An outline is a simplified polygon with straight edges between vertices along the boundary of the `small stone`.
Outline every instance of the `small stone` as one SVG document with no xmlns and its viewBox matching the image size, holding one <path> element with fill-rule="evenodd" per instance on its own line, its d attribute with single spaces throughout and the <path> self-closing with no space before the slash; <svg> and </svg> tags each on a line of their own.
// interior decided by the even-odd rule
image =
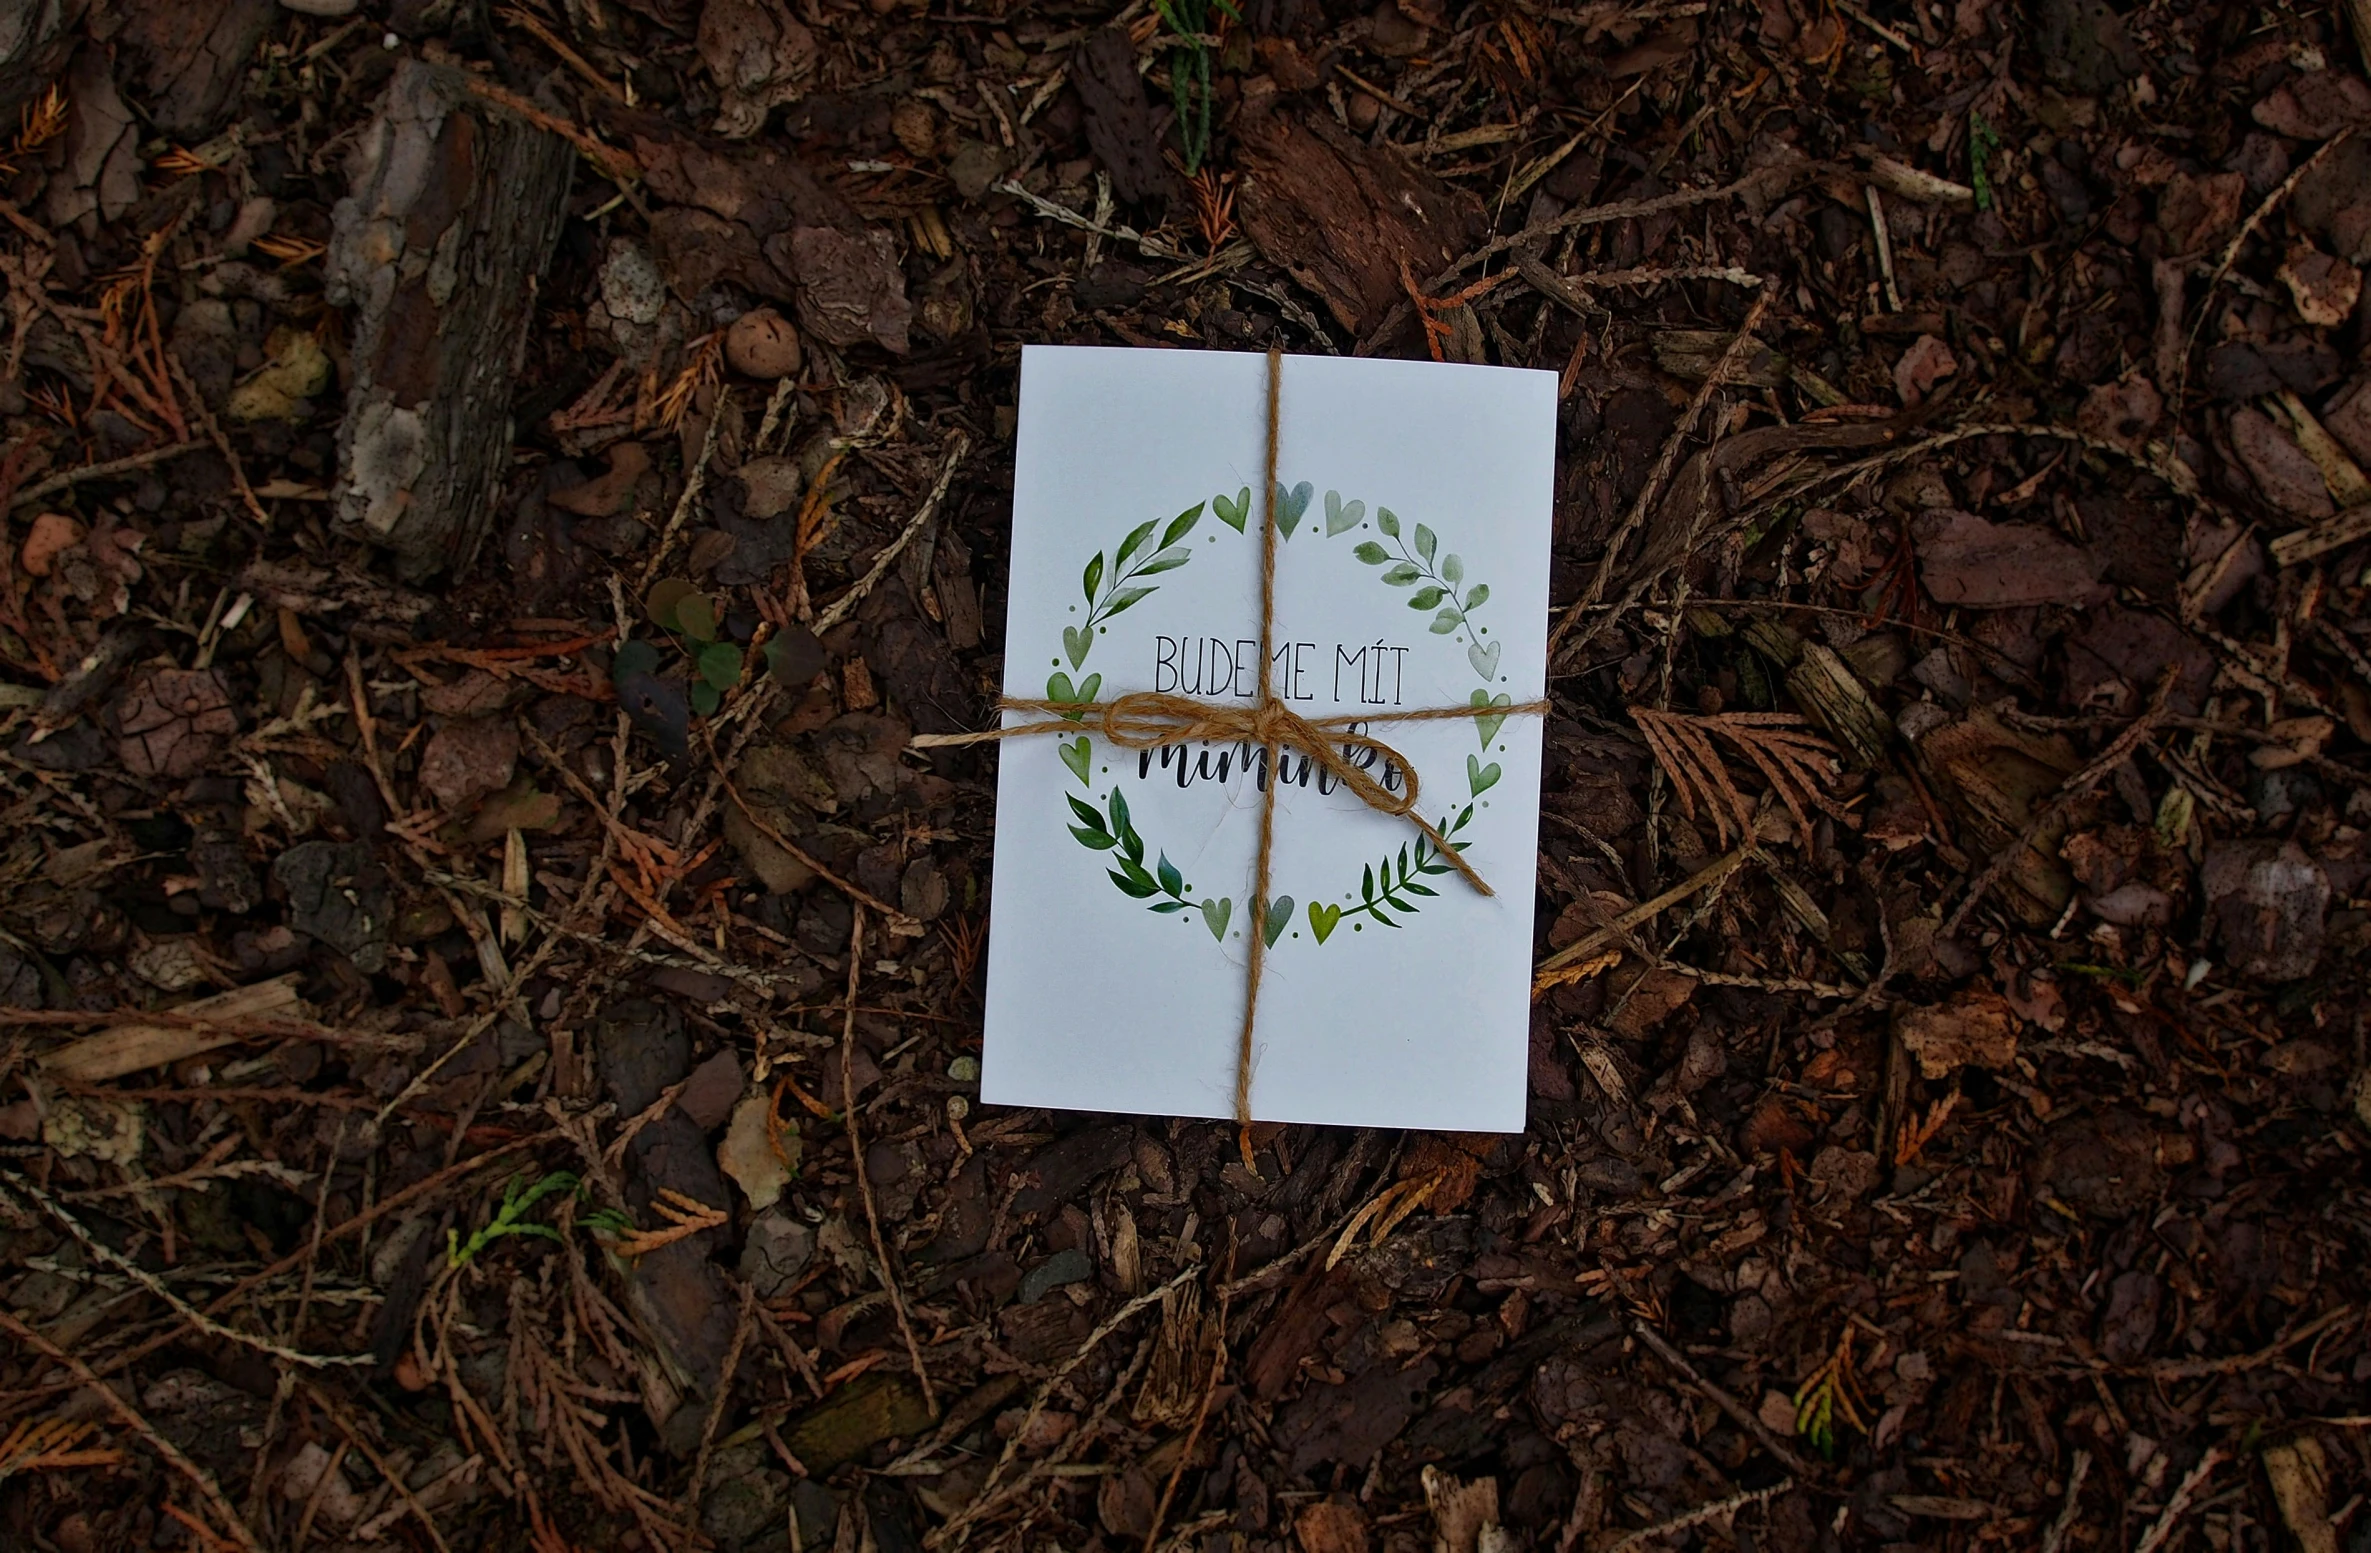
<svg viewBox="0 0 2371 1553">
<path fill-rule="evenodd" d="M 450 720 L 429 739 L 419 767 L 419 781 L 449 813 L 465 810 L 479 799 L 507 786 L 515 773 L 521 740 L 516 726 L 505 719 L 470 717 Z"/>
<path fill-rule="evenodd" d="M 657 322 L 667 302 L 666 282 L 648 252 L 630 240 L 614 240 L 599 276 L 603 307 L 613 319 L 626 324 L 647 326 Z"/>
<path fill-rule="evenodd" d="M 760 307 L 742 315 L 728 327 L 723 347 L 728 365 L 735 371 L 749 377 L 772 380 L 796 374 L 803 360 L 799 335 L 794 326 L 772 307 Z"/>
<path fill-rule="evenodd" d="M 961 144 L 948 165 L 948 175 L 960 197 L 966 201 L 978 201 L 1006 171 L 1006 159 L 998 149 L 982 141 L 968 140 Z"/>
</svg>

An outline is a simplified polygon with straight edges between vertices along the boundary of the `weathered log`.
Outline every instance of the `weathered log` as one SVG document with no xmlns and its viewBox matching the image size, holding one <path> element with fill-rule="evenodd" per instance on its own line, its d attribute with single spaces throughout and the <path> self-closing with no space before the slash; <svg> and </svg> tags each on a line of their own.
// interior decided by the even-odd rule
<svg viewBox="0 0 2371 1553">
<path fill-rule="evenodd" d="M 400 66 L 349 164 L 350 194 L 335 207 L 328 272 L 330 300 L 356 306 L 351 385 L 339 437 L 340 471 L 335 510 L 338 521 L 393 552 L 406 582 L 468 566 L 486 532 L 498 481 L 507 467 L 512 441 L 511 403 L 537 284 L 559 237 L 575 154 L 567 140 L 480 99 L 458 71 L 409 61 Z"/>
</svg>

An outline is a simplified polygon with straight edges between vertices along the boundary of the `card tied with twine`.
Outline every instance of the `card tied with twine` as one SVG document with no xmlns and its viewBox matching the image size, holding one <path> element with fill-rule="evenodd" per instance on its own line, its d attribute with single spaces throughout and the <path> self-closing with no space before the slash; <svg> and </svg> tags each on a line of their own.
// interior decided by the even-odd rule
<svg viewBox="0 0 2371 1553">
<path fill-rule="evenodd" d="M 1273 772 L 1284 749 L 1303 755 L 1372 809 L 1410 822 L 1473 889 L 1486 896 L 1496 892 L 1418 809 L 1420 786 L 1414 765 L 1388 744 L 1359 729 L 1377 723 L 1544 715 L 1546 700 L 1495 706 L 1458 705 L 1322 718 L 1305 718 L 1275 695 L 1271 664 L 1278 532 L 1275 515 L 1280 429 L 1282 352 L 1267 353 L 1265 475 L 1261 512 L 1260 643 L 1257 695 L 1250 703 L 1220 702 L 1161 692 L 1127 693 L 1105 703 L 1000 698 L 999 710 L 1042 717 L 976 733 L 920 736 L 910 741 L 914 748 L 948 747 L 1051 734 L 1088 732 L 1121 749 L 1140 751 L 1200 742 L 1237 742 L 1262 748 Z M 1265 935 L 1255 929 L 1248 936 L 1247 988 L 1237 1045 L 1233 1112 L 1240 1127 L 1250 1126 L 1254 1031 L 1266 948 Z M 1251 899 L 1255 925 L 1269 902 L 1277 781 L 1264 783 Z M 1397 769 L 1406 779 L 1396 794 L 1368 772 L 1379 763 L 1382 770 Z"/>
</svg>

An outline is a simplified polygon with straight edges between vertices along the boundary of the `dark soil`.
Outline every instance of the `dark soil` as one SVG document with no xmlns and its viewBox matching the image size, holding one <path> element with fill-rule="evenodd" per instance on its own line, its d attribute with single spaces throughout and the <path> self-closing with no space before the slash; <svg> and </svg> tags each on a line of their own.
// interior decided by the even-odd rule
<svg viewBox="0 0 2371 1553">
<path fill-rule="evenodd" d="M 25 1548 L 1116 1549 L 1325 1553 L 1673 1548 L 2371 1548 L 2367 990 L 2371 824 L 2371 91 L 2346 11 L 2225 4 L 1422 0 L 930 7 L 918 0 L 65 0 L 7 7 L 0 489 L 0 1545 Z M 1000 663 L 1016 362 L 1025 341 L 1442 357 L 1555 370 L 1562 403 L 1530 1127 L 1522 1137 L 1450 1137 L 1003 1111 L 976 1103 L 994 752 L 908 745 L 986 722 Z"/>
</svg>

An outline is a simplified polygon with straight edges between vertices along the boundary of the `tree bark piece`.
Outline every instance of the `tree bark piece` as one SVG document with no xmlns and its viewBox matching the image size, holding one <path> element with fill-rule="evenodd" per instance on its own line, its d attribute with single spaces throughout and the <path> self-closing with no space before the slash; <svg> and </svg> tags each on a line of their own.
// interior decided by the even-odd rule
<svg viewBox="0 0 2371 1553">
<path fill-rule="evenodd" d="M 59 77 L 72 53 L 88 0 L 0 0 L 0 122 L 17 125 L 23 112 Z"/>
<path fill-rule="evenodd" d="M 461 72 L 408 61 L 399 67 L 349 166 L 351 193 L 335 207 L 329 269 L 330 299 L 356 306 L 351 392 L 339 438 L 338 519 L 396 554 L 405 581 L 467 567 L 486 531 L 496 488 L 511 448 L 511 400 L 537 286 L 560 232 L 575 156 L 568 141 L 474 98 Z"/>
<path fill-rule="evenodd" d="M 1324 298 L 1337 320 L 1354 334 L 1370 327 L 1405 296 L 1402 265 L 1421 281 L 1445 268 L 1480 239 L 1485 221 L 1481 203 L 1472 193 L 1453 188 L 1393 150 L 1365 145 L 1322 116 L 1301 120 L 1279 113 L 1254 130 L 1239 131 L 1242 178 L 1237 203 L 1246 231 L 1262 252 Z"/>
</svg>

